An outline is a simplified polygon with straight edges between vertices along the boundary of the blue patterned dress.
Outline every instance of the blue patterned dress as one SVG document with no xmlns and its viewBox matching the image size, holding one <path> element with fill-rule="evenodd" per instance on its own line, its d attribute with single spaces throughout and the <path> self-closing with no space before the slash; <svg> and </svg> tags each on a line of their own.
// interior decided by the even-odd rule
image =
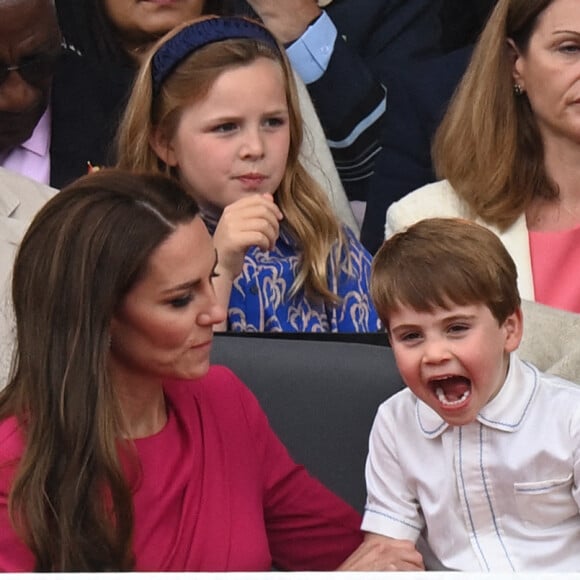
<svg viewBox="0 0 580 580">
<path fill-rule="evenodd" d="M 302 291 L 290 297 L 290 289 L 297 273 L 299 260 L 296 248 L 289 236 L 282 230 L 273 251 L 263 251 L 256 247 L 250 248 L 245 257 L 242 272 L 234 281 L 228 309 L 228 330 L 242 332 L 272 331 L 285 332 L 375 332 L 381 329 L 381 323 L 370 298 L 369 287 L 371 256 L 356 238 L 353 232 L 345 227 L 346 241 L 345 250 L 350 253 L 351 275 L 346 270 L 346 264 L 337 272 L 334 266 L 329 267 L 329 286 L 342 300 L 338 306 L 307 298 Z M 208 227 L 212 232 L 216 226 L 208 221 Z"/>
</svg>

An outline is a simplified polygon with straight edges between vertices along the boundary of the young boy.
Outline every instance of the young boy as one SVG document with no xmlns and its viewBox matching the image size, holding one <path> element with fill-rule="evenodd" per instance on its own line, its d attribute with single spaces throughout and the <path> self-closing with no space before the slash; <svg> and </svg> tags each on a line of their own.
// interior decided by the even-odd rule
<svg viewBox="0 0 580 580">
<path fill-rule="evenodd" d="M 486 228 L 458 219 L 427 219 L 386 241 L 374 259 L 371 286 L 372 297 L 387 331 L 401 376 L 408 387 L 381 405 L 372 429 L 366 472 L 368 496 L 362 528 L 368 532 L 365 544 L 381 545 L 383 558 L 394 569 L 420 569 L 421 559 L 414 546 L 421 534 L 444 567 L 467 571 L 580 571 L 580 389 L 571 382 L 542 373 L 516 356 L 523 328 L 514 262 L 497 237 Z M 363 544 L 360 554 L 370 549 Z"/>
</svg>

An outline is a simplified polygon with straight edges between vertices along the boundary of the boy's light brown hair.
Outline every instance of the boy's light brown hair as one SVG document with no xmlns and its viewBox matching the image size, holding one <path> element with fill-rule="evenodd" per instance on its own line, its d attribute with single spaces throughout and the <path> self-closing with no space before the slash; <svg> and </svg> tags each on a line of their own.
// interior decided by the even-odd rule
<svg viewBox="0 0 580 580">
<path fill-rule="evenodd" d="M 517 271 L 513 260 L 498 237 L 488 229 L 473 222 L 455 218 L 433 218 L 420 221 L 385 241 L 373 259 L 371 278 L 371 296 L 385 328 L 389 330 L 389 315 L 402 305 L 424 312 L 437 307 L 447 308 L 451 305 L 485 304 L 500 324 L 520 306 L 521 301 L 517 286 Z"/>
</svg>

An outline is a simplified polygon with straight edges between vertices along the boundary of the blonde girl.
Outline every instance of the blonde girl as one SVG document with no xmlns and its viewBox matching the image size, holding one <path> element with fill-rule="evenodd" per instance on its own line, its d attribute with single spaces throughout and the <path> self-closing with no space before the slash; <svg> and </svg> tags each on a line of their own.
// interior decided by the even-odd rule
<svg viewBox="0 0 580 580">
<path fill-rule="evenodd" d="M 228 309 L 227 329 L 237 331 L 365 332 L 378 330 L 379 320 L 369 298 L 368 283 L 370 256 L 350 230 L 338 222 L 321 190 L 297 158 L 302 140 L 302 124 L 292 72 L 283 50 L 264 27 L 248 19 L 211 17 L 188 23 L 166 35 L 143 63 L 132 92 L 118 136 L 118 164 L 125 169 L 156 171 L 175 175 L 200 205 L 207 225 L 213 233 L 219 261 L 215 286 L 219 299 Z"/>
</svg>

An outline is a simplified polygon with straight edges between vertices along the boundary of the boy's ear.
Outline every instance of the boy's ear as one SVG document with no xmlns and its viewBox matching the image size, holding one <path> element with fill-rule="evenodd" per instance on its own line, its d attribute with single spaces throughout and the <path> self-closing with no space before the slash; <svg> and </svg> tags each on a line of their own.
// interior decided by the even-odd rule
<svg viewBox="0 0 580 580">
<path fill-rule="evenodd" d="M 149 138 L 149 142 L 151 147 L 159 158 L 168 166 L 173 167 L 177 166 L 177 159 L 176 159 L 172 143 L 172 142 L 158 126 L 152 133 Z"/>
<path fill-rule="evenodd" d="M 512 314 L 507 317 L 502 326 L 505 334 L 505 339 L 504 348 L 505 352 L 510 353 L 514 351 L 519 347 L 523 334 L 523 317 L 521 307 L 518 307 Z"/>
</svg>

